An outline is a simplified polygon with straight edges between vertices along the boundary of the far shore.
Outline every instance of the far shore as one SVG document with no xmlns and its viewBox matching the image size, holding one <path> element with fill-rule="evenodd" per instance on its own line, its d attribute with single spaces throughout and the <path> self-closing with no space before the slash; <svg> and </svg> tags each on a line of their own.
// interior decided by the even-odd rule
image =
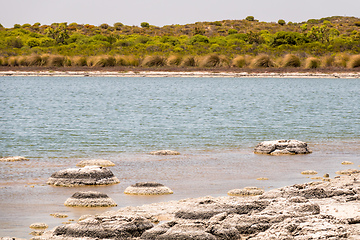
<svg viewBox="0 0 360 240">
<path fill-rule="evenodd" d="M 293 68 L 281 69 L 275 68 L 253 69 L 216 68 L 212 69 L 200 68 L 128 68 L 92 68 L 86 67 L 70 68 L 49 68 L 19 67 L 5 68 L 0 66 L 0 76 L 43 76 L 47 77 L 51 76 L 88 77 L 211 77 L 244 78 L 360 78 L 360 69 L 301 69 Z"/>
</svg>

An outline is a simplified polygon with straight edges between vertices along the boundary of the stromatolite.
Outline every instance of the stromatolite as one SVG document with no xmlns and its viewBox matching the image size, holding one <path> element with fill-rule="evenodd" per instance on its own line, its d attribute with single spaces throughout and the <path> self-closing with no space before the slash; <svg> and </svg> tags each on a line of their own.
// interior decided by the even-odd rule
<svg viewBox="0 0 360 240">
<path fill-rule="evenodd" d="M 162 184 L 154 182 L 140 182 L 142 183 L 137 183 L 126 188 L 124 192 L 125 194 L 136 195 L 160 195 L 171 194 L 174 192 L 169 188 L 167 187 Z"/>
<path fill-rule="evenodd" d="M 50 178 L 48 179 L 47 184 L 51 185 L 69 187 L 85 185 L 106 185 L 115 184 L 120 182 L 109 169 L 103 167 L 95 166 L 87 166 L 83 168 L 73 168 L 62 170 L 56 173 L 52 174 Z"/>
<path fill-rule="evenodd" d="M 106 194 L 94 191 L 89 191 L 85 192 L 78 192 L 74 193 L 71 197 L 66 200 L 64 204 L 65 206 L 74 207 L 112 207 L 117 206 L 113 199 L 112 199 Z"/>
<path fill-rule="evenodd" d="M 307 143 L 301 141 L 295 140 L 276 140 L 272 141 L 265 141 L 258 144 L 254 149 L 254 153 L 260 154 L 281 155 L 285 155 L 304 154 L 308 154 L 312 152 L 309 148 L 307 144 Z"/>
</svg>

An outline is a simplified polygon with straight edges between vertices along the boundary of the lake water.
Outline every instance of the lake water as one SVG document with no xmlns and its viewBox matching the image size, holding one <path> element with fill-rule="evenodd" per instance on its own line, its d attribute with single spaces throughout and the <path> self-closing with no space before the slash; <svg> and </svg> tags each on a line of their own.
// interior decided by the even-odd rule
<svg viewBox="0 0 360 240">
<path fill-rule="evenodd" d="M 360 79 L 303 79 L 271 78 L 132 78 L 100 77 L 0 77 L 0 156 L 25 156 L 31 160 L 27 162 L 0 163 L 0 236 L 31 238 L 29 224 L 36 222 L 46 222 L 52 228 L 69 219 L 75 219 L 85 214 L 94 214 L 130 205 L 136 205 L 209 195 L 222 196 L 232 189 L 253 186 L 261 187 L 267 190 L 277 187 L 310 181 L 301 171 L 314 170 L 319 172 L 318 177 L 328 172 L 332 178 L 337 170 L 357 168 L 360 163 Z M 44 184 L 49 176 L 56 171 L 75 166 L 78 161 L 87 159 L 105 159 L 113 161 L 117 166 L 110 168 L 122 183 L 108 186 L 73 188 L 50 187 Z M 253 154 L 252 150 L 259 142 L 273 139 L 295 139 L 308 142 L 314 153 L 307 155 L 277 157 Z M 86 209 L 65 207 L 62 203 L 75 192 L 84 189 L 105 192 L 118 203 L 118 207 L 107 209 Z M 174 191 L 173 195 L 150 197 L 128 196 L 122 193 L 127 186 L 142 181 L 155 181 L 165 184 Z M 151 156 L 148 152 L 162 149 L 172 149 L 182 153 L 177 156 Z M 69 214 L 68 219 L 55 219 L 48 214 L 57 212 Z M 354 165 L 341 165 L 341 161 L 352 161 Z M 258 181 L 258 177 L 268 177 L 268 181 Z"/>
</svg>

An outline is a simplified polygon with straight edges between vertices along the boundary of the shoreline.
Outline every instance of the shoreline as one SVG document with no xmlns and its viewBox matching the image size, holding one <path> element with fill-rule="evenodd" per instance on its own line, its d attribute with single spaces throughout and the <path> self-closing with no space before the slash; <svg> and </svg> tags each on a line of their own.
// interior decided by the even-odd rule
<svg viewBox="0 0 360 240">
<path fill-rule="evenodd" d="M 201 69 L 188 71 L 187 69 L 182 71 L 166 70 L 122 70 L 118 71 L 114 70 L 64 70 L 14 70 L 0 71 L 0 76 L 26 76 L 49 77 L 174 77 L 217 78 L 353 78 L 360 78 L 360 72 L 352 71 L 347 72 L 339 71 L 325 71 L 327 72 L 319 71 L 286 71 L 282 72 L 274 71 L 245 71 L 241 72 L 221 70 L 217 71 L 213 70 L 205 70 Z"/>
</svg>

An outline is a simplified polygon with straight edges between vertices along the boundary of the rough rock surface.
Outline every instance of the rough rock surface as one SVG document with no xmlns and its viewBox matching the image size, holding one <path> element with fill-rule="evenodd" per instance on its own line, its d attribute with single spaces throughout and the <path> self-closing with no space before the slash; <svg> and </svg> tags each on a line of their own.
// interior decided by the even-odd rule
<svg viewBox="0 0 360 240">
<path fill-rule="evenodd" d="M 90 239 L 102 238 L 113 239 L 238 239 L 279 239 L 283 240 L 292 239 L 298 240 L 313 239 L 360 239 L 360 180 L 360 174 L 339 176 L 329 182 L 324 181 L 293 185 L 269 191 L 260 196 L 238 197 L 229 196 L 223 197 L 206 197 L 146 205 L 137 207 L 126 207 L 112 212 L 108 212 L 95 216 L 85 216 L 77 223 L 57 227 L 56 229 L 45 232 L 42 236 L 35 239 L 73 239 L 80 237 Z"/>
<path fill-rule="evenodd" d="M 180 155 L 180 153 L 176 151 L 170 150 L 158 150 L 160 151 L 155 151 L 149 153 L 152 155 Z"/>
<path fill-rule="evenodd" d="M 169 188 L 167 187 L 162 184 L 154 182 L 140 182 L 142 183 L 137 183 L 126 188 L 124 192 L 125 194 L 136 195 L 160 195 L 171 194 L 174 192 Z"/>
<path fill-rule="evenodd" d="M 276 140 L 272 141 L 265 141 L 258 144 L 254 149 L 254 153 L 260 154 L 281 155 L 307 154 L 312 152 L 309 148 L 307 144 L 307 143 L 301 141 L 295 140 Z"/>
<path fill-rule="evenodd" d="M 264 192 L 264 190 L 260 188 L 254 187 L 246 187 L 242 189 L 236 189 L 230 190 L 227 194 L 230 196 L 251 196 L 262 195 Z"/>
<path fill-rule="evenodd" d="M 22 161 L 28 161 L 30 160 L 26 158 L 21 156 L 15 156 L 11 157 L 6 157 L 0 158 L 0 162 L 7 162 Z"/>
<path fill-rule="evenodd" d="M 97 166 L 88 166 L 79 169 L 75 168 L 65 169 L 51 175 L 47 182 L 47 184 L 51 185 L 69 187 L 85 185 L 104 185 L 115 184 L 120 182 L 109 169 Z"/>
<path fill-rule="evenodd" d="M 97 159 L 93 159 L 91 160 L 86 160 L 80 161 L 80 162 L 76 164 L 76 166 L 81 167 L 89 166 L 93 166 L 110 167 L 114 166 L 116 165 L 112 162 L 108 160 Z"/>
<path fill-rule="evenodd" d="M 74 193 L 71 197 L 66 200 L 64 204 L 65 206 L 74 207 L 112 207 L 117 206 L 113 199 L 109 198 L 107 194 L 102 193 L 93 191 L 88 191 L 86 192 L 78 192 Z"/>
</svg>

